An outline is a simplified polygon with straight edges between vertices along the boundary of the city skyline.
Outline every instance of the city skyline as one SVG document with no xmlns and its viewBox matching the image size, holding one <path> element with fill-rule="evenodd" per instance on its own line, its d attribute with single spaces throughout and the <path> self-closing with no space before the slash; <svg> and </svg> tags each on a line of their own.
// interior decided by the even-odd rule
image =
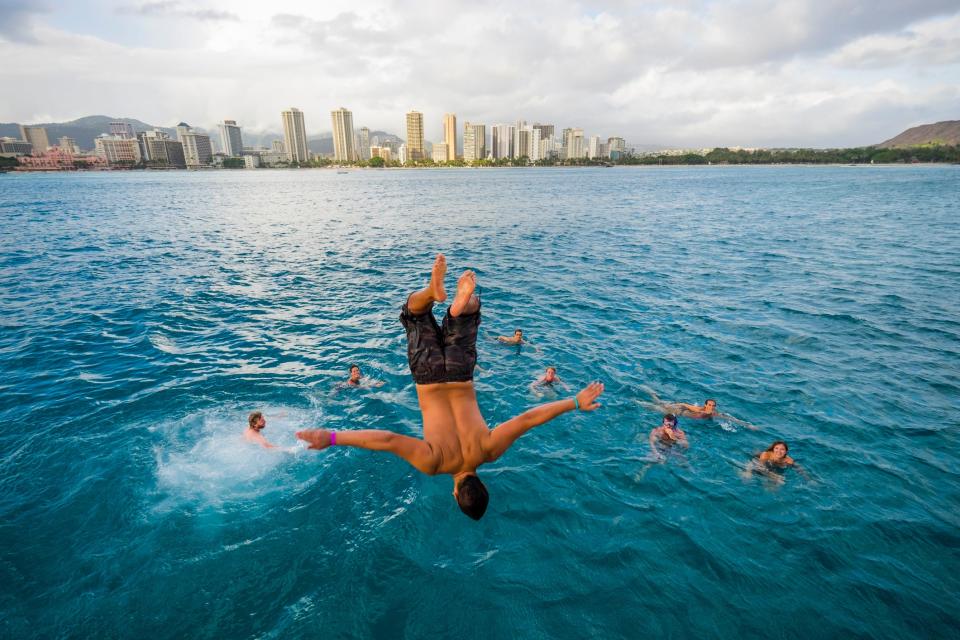
<svg viewBox="0 0 960 640">
<path fill-rule="evenodd" d="M 355 105 L 354 120 L 372 129 L 403 134 L 402 114 L 413 107 L 424 113 L 424 138 L 443 142 L 442 115 L 452 111 L 473 122 L 506 123 L 520 117 L 577 126 L 588 132 L 621 135 L 632 143 L 683 147 L 740 146 L 851 146 L 871 144 L 911 125 L 957 118 L 960 89 L 960 6 L 944 0 L 864 2 L 860 0 L 704 3 L 558 3 L 492 7 L 453 3 L 429 4 L 420 9 L 388 0 L 355 3 L 349 10 L 281 0 L 268 5 L 216 0 L 194 3 L 171 0 L 122 3 L 94 0 L 84 2 L 0 3 L 0 80 L 16 88 L 0 105 L 0 120 L 29 124 L 64 121 L 95 113 L 136 117 L 168 127 L 183 119 L 214 133 L 225 116 L 245 125 L 246 132 L 276 131 L 275 113 L 296 103 L 308 114 L 308 135 L 328 130 L 321 115 L 340 104 Z"/>
</svg>

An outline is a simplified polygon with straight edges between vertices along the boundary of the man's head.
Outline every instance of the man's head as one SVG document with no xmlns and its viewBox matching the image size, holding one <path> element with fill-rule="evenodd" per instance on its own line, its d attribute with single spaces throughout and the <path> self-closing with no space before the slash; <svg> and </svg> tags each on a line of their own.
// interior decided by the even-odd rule
<svg viewBox="0 0 960 640">
<path fill-rule="evenodd" d="M 453 493 L 462 512 L 473 519 L 478 520 L 483 516 L 488 506 L 489 496 L 486 488 L 477 475 L 470 473 L 455 479 L 455 487 Z"/>
<path fill-rule="evenodd" d="M 356 382 L 360 380 L 361 376 L 360 366 L 354 364 L 350 366 L 349 374 L 351 382 Z"/>
<path fill-rule="evenodd" d="M 704 408 L 706 413 L 712 414 L 716 412 L 717 402 L 713 399 L 707 399 L 704 403 Z"/>
<path fill-rule="evenodd" d="M 522 330 L 520 329 L 516 329 L 514 333 L 514 338 L 518 340 L 522 339 Z"/>
<path fill-rule="evenodd" d="M 248 421 L 249 427 L 257 431 L 262 430 L 266 425 L 266 420 L 261 411 L 255 411 L 249 414 Z"/>
<path fill-rule="evenodd" d="M 546 367 L 545 380 L 547 381 L 551 381 L 555 380 L 557 376 L 556 373 L 556 368 L 552 366 Z"/>
<path fill-rule="evenodd" d="M 673 414 L 667 414 L 663 416 L 662 426 L 667 427 L 673 429 L 677 428 L 677 424 L 678 422 L 677 417 Z"/>
</svg>

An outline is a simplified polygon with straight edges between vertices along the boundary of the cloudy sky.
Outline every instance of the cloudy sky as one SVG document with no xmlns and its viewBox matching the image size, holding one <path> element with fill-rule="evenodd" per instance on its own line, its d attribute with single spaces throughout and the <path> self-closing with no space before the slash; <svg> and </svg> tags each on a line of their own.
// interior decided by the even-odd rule
<svg viewBox="0 0 960 640">
<path fill-rule="evenodd" d="M 0 0 L 0 121 L 32 122 L 61 121 L 94 114 L 136 118 L 152 124 L 170 125 L 183 120 L 203 128 L 229 117 L 251 131 L 279 131 L 279 111 L 294 105 L 304 110 L 309 133 L 330 130 L 330 110 L 342 105 L 354 111 L 354 124 L 403 134 L 404 113 L 414 108 L 425 113 L 427 139 L 440 140 L 442 114 L 453 111 L 462 120 L 489 123 L 523 120 L 582 127 L 587 135 L 623 135 L 630 143 L 681 146 L 848 146 L 877 143 L 912 125 L 960 118 L 960 0 L 609 1 L 545 1 L 387 0 L 335 2 L 216 0 L 75 0 Z"/>
</svg>

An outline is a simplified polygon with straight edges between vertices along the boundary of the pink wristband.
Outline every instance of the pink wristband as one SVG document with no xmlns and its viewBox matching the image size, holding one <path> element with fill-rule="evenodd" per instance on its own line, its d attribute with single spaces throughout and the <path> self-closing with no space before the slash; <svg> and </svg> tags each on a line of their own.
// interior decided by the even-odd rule
<svg viewBox="0 0 960 640">
<path fill-rule="evenodd" d="M 336 433 L 335 431 L 331 431 L 330 438 L 330 445 L 335 447 L 336 443 Z"/>
</svg>

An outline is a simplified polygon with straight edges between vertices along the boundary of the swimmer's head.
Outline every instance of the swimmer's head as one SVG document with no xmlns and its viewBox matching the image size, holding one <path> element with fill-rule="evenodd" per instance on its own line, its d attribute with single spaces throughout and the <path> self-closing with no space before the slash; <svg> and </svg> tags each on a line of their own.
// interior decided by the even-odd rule
<svg viewBox="0 0 960 640">
<path fill-rule="evenodd" d="M 261 411 L 255 411 L 249 414 L 248 421 L 249 427 L 257 431 L 263 429 L 266 425 L 266 420 Z"/>
<path fill-rule="evenodd" d="M 783 441 L 778 440 L 773 443 L 766 451 L 773 454 L 773 457 L 777 459 L 782 459 L 787 455 L 788 451 L 788 445 Z"/>
<path fill-rule="evenodd" d="M 678 422 L 677 417 L 673 414 L 665 414 L 662 423 L 664 426 L 668 426 L 672 428 L 676 428 Z"/>
<path fill-rule="evenodd" d="M 488 490 L 476 474 L 472 473 L 457 479 L 453 493 L 462 512 L 473 519 L 478 520 L 483 516 L 487 508 L 489 500 Z"/>
<path fill-rule="evenodd" d="M 707 399 L 704 403 L 704 408 L 707 413 L 714 413 L 716 410 L 717 402 L 713 399 Z"/>
<path fill-rule="evenodd" d="M 547 380 L 553 380 L 556 376 L 556 368 L 552 366 L 548 366 L 546 369 L 546 374 L 545 376 Z"/>
<path fill-rule="evenodd" d="M 522 338 L 522 333 L 523 333 L 521 329 L 516 329 L 514 333 L 514 337 L 517 338 Z"/>
<path fill-rule="evenodd" d="M 349 369 L 350 375 L 350 379 L 355 381 L 360 379 L 361 375 L 360 367 L 356 364 L 352 364 Z"/>
</svg>

